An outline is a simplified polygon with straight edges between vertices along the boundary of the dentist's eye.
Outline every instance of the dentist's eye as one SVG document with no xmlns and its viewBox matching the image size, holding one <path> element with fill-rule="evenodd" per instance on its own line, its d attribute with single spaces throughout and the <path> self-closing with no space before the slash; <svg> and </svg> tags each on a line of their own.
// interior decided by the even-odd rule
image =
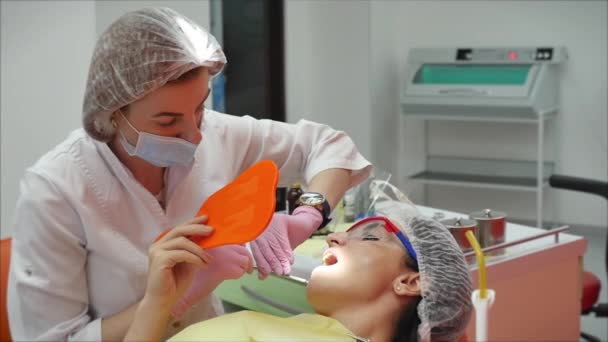
<svg viewBox="0 0 608 342">
<path fill-rule="evenodd" d="M 176 122 L 176 120 L 178 119 L 174 118 L 169 121 L 163 122 L 159 122 L 158 124 L 162 127 L 168 127 L 173 126 Z"/>
</svg>

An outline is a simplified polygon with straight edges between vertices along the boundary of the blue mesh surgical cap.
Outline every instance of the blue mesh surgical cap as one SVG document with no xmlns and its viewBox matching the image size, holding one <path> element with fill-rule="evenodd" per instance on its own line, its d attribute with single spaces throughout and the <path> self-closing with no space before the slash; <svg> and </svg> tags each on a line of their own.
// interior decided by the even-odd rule
<svg viewBox="0 0 608 342">
<path fill-rule="evenodd" d="M 83 106 L 83 125 L 88 134 L 98 140 L 106 142 L 113 138 L 116 131 L 111 122 L 111 116 L 114 111 L 137 100 L 197 67 L 207 67 L 211 76 L 220 72 L 226 62 L 226 58 L 218 42 L 210 33 L 186 17 L 168 8 L 144 8 L 124 15 L 111 24 L 98 40 L 94 50 L 89 70 Z"/>
</svg>

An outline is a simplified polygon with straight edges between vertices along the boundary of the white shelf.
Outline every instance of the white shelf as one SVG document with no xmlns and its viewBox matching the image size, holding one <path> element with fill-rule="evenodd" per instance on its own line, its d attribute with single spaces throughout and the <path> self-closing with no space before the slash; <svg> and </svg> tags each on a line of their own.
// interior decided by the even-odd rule
<svg viewBox="0 0 608 342">
<path fill-rule="evenodd" d="M 431 121 L 452 121 L 475 122 L 515 123 L 532 124 L 538 124 L 539 120 L 548 120 L 554 118 L 556 115 L 556 111 L 550 111 L 539 116 L 535 115 L 520 116 L 516 115 L 499 115 L 463 114 L 464 113 L 454 114 L 445 114 L 407 113 L 403 112 L 404 116 L 409 119 L 413 119 Z"/>
<path fill-rule="evenodd" d="M 534 192 L 538 190 L 537 175 L 537 161 L 531 161 L 483 159 L 448 157 L 432 157 L 427 157 L 426 165 L 428 169 L 407 177 L 411 180 L 420 182 L 424 184 L 433 184 L 463 186 L 528 191 Z M 543 169 L 543 185 L 548 185 L 548 179 L 553 172 L 554 166 L 553 162 L 544 162 Z"/>
<path fill-rule="evenodd" d="M 522 178 L 524 177 L 504 177 L 477 175 L 470 175 L 451 173 L 424 171 L 408 177 L 408 180 L 418 182 L 425 184 L 472 187 L 477 188 L 485 188 L 534 192 L 537 191 L 537 179 L 533 177 Z M 547 179 L 543 179 L 543 187 L 548 185 Z"/>
</svg>

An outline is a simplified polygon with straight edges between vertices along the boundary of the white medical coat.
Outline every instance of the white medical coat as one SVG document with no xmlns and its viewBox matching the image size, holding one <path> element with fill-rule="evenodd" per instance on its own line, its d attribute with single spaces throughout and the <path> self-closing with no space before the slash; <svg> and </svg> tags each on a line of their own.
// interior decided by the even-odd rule
<svg viewBox="0 0 608 342">
<path fill-rule="evenodd" d="M 366 178 L 371 168 L 370 163 L 360 155 L 350 138 L 344 133 L 322 125 L 303 120 L 293 125 L 274 121 L 232 116 L 206 110 L 202 129 L 203 139 L 197 150 L 192 167 L 169 167 L 166 182 L 165 210 L 160 206 L 157 199 L 140 184 L 116 157 L 106 144 L 93 140 L 81 129 L 72 132 L 67 139 L 45 155 L 32 167 L 27 170 L 20 184 L 20 197 L 17 203 L 8 291 L 8 309 L 11 332 L 14 340 L 101 340 L 101 319 L 119 312 L 141 299 L 145 291 L 148 266 L 148 248 L 162 231 L 191 219 L 207 197 L 228 183 L 254 163 L 263 159 L 271 159 L 279 166 L 282 185 L 302 179 L 308 183 L 318 172 L 331 168 L 352 169 L 350 184 L 354 186 Z M 221 304 L 217 298 L 207 298 L 184 314 L 182 326 L 221 314 Z"/>
</svg>

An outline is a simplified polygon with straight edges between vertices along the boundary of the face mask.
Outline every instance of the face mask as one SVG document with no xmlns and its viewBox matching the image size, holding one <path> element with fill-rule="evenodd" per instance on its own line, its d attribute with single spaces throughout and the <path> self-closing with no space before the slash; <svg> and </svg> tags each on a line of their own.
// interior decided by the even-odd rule
<svg viewBox="0 0 608 342">
<path fill-rule="evenodd" d="M 120 129 L 120 140 L 123 147 L 130 156 L 136 156 L 158 167 L 168 167 L 176 164 L 187 166 L 192 163 L 196 149 L 198 145 L 189 142 L 183 139 L 172 137 L 161 136 L 139 131 L 127 120 L 125 116 L 121 113 L 124 119 L 133 130 L 138 133 L 138 139 L 135 147 L 127 141 Z"/>
</svg>

